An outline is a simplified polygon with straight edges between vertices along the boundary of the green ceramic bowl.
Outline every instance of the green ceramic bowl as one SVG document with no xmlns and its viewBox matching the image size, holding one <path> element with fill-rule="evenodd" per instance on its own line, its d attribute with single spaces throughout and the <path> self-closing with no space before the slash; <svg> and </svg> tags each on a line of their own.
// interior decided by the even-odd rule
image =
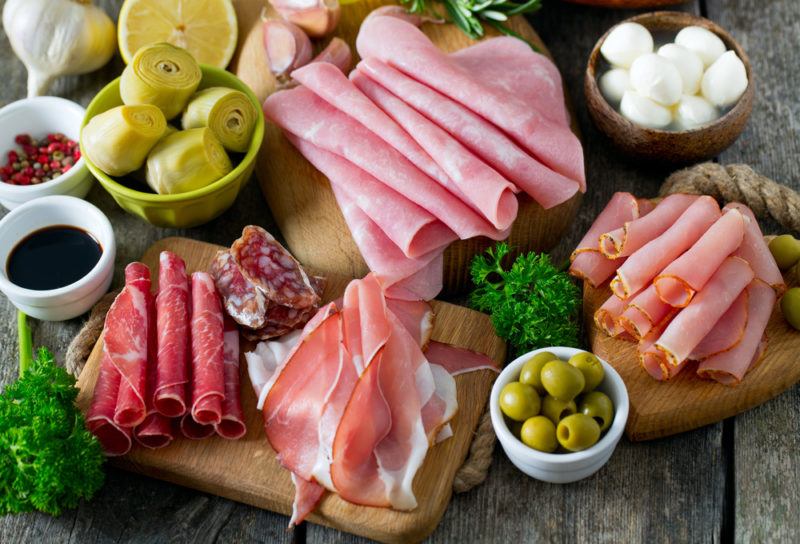
<svg viewBox="0 0 800 544">
<path fill-rule="evenodd" d="M 128 212 L 141 217 L 152 224 L 161 227 L 186 228 L 204 224 L 223 213 L 232 205 L 241 189 L 250 179 L 264 135 L 264 117 L 259 113 L 249 148 L 237 166 L 227 175 L 208 186 L 194 191 L 172 195 L 160 195 L 150 192 L 140 191 L 123 184 L 115 178 L 104 173 L 84 155 L 88 168 L 119 205 Z M 222 86 L 240 90 L 248 96 L 257 111 L 261 113 L 261 105 L 250 88 L 234 75 L 224 70 L 206 65 L 200 65 L 203 76 L 198 90 L 216 86 Z M 119 90 L 120 79 L 116 78 L 96 95 L 87 108 L 82 127 L 93 117 L 112 108 L 123 104 Z"/>
</svg>

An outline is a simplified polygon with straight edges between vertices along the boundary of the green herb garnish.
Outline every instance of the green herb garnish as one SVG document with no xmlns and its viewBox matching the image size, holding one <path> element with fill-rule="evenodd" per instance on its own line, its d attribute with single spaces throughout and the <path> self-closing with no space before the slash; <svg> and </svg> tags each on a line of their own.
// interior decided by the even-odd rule
<svg viewBox="0 0 800 544">
<path fill-rule="evenodd" d="M 443 6 L 449 20 L 469 36 L 474 39 L 481 38 L 484 34 L 483 22 L 506 34 L 527 41 L 505 24 L 509 18 L 515 15 L 532 13 L 541 9 L 541 0 L 516 1 L 512 0 L 433 0 Z M 402 0 L 403 3 L 409 5 L 408 9 L 409 13 L 422 14 L 442 18 L 442 14 L 436 7 L 429 5 L 428 0 Z"/>
<path fill-rule="evenodd" d="M 579 343 L 579 312 L 581 305 L 581 294 L 579 289 L 568 275 L 554 267 L 548 255 L 532 253 L 520 255 L 507 271 L 501 263 L 509 252 L 509 245 L 500 242 L 495 248 L 475 256 L 471 264 L 471 275 L 476 288 L 470 295 L 470 305 L 478 310 L 490 313 L 493 325 L 498 335 L 510 343 L 517 354 L 544 347 L 555 346 L 577 347 Z"/>
<path fill-rule="evenodd" d="M 34 358 L 30 357 L 30 334 L 25 317 L 21 315 L 18 321 L 21 351 L 19 380 L 7 386 L 0 396 L 0 514 L 18 513 L 36 510 L 59 516 L 63 509 L 76 507 L 81 498 L 90 499 L 104 482 L 103 464 L 104 458 L 99 441 L 86 429 L 84 417 L 74 404 L 77 394 L 76 379 L 56 364 L 52 352 L 41 347 Z"/>
</svg>

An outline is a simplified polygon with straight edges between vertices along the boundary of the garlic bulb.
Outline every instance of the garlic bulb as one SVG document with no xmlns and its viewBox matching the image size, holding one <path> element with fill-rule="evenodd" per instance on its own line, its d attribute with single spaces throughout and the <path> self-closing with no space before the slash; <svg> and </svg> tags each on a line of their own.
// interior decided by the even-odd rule
<svg viewBox="0 0 800 544">
<path fill-rule="evenodd" d="M 91 4 L 89 0 L 7 0 L 3 10 L 3 26 L 15 53 L 25 65 L 28 71 L 28 97 L 45 94 L 54 78 L 64 75 L 82 74 L 96 70 L 108 62 L 116 49 L 115 25 L 103 10 Z"/>
</svg>

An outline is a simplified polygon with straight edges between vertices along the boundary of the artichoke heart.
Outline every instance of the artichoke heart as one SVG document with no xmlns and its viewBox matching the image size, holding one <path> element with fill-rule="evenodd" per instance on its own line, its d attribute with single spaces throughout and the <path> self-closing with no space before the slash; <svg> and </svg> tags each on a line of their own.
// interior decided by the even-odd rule
<svg viewBox="0 0 800 544">
<path fill-rule="evenodd" d="M 191 98 L 182 116 L 182 124 L 184 129 L 208 126 L 225 148 L 234 152 L 245 152 L 249 147 L 258 112 L 245 93 L 237 90 L 223 87 L 212 87 L 200 91 Z"/>
<path fill-rule="evenodd" d="M 165 117 L 159 107 L 143 104 L 142 105 L 118 106 L 93 117 L 81 131 L 81 149 L 91 162 L 108 175 L 117 176 L 125 175 L 138 169 L 144 164 L 147 156 L 164 134 L 167 126 Z"/>
<path fill-rule="evenodd" d="M 208 127 L 177 131 L 162 139 L 151 152 L 147 159 L 146 170 L 146 182 L 157 194 L 177 194 L 201 189 L 220 179 L 232 170 L 232 164 L 225 150 Z"/>
<path fill-rule="evenodd" d="M 173 118 L 182 111 L 190 98 L 195 92 L 202 78 L 200 67 L 193 57 L 185 50 L 167 43 L 159 43 L 140 48 L 123 72 L 120 81 L 120 93 L 124 104 L 151 104 L 160 108 L 168 120 Z"/>
</svg>

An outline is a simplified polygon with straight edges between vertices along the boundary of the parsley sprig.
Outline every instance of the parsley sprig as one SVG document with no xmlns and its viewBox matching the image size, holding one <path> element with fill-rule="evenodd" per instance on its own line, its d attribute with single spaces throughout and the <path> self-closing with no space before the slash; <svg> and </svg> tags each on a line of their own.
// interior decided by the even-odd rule
<svg viewBox="0 0 800 544">
<path fill-rule="evenodd" d="M 520 35 L 508 27 L 505 23 L 514 15 L 532 13 L 541 9 L 541 0 L 528 0 L 524 1 L 506 0 L 430 0 L 443 6 L 448 18 L 465 33 L 473 39 L 481 38 L 484 34 L 483 24 L 485 23 L 495 28 L 504 34 L 523 39 Z M 427 0 L 402 0 L 403 3 L 409 5 L 408 9 L 410 13 L 431 15 L 442 18 L 442 13 Z"/>
</svg>

